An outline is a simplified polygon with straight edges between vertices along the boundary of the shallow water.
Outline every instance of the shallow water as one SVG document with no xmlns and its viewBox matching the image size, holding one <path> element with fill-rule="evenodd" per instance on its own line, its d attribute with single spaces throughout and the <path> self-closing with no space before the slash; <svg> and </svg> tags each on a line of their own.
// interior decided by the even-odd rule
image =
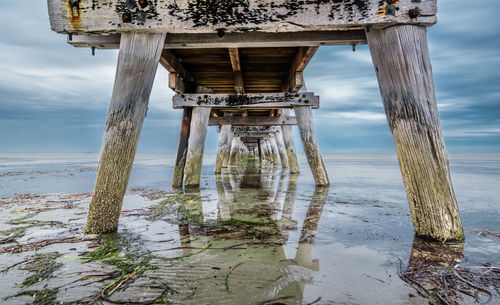
<svg viewBox="0 0 500 305">
<path fill-rule="evenodd" d="M 130 301 L 145 302 L 161 298 L 175 304 L 426 304 L 430 301 L 400 278 L 400 272 L 408 278 L 424 267 L 451 267 L 489 273 L 497 282 L 500 262 L 500 210 L 499 205 L 500 155 L 458 155 L 451 158 L 452 176 L 466 233 L 466 244 L 452 249 L 414 239 L 406 198 L 396 158 L 391 155 L 325 155 L 325 163 L 333 185 L 329 189 L 316 188 L 305 159 L 300 159 L 302 174 L 291 176 L 277 168 L 248 164 L 217 175 L 212 175 L 214 156 L 205 157 L 200 192 L 176 193 L 169 190 L 173 155 L 138 155 L 124 203 L 118 234 L 104 239 L 90 240 L 79 233 L 83 227 L 94 181 L 97 155 L 0 155 L 0 238 L 8 238 L 17 227 L 24 230 L 1 246 L 0 269 L 19 264 L 5 271 L 0 280 L 0 295 L 9 304 L 33 303 L 44 291 L 54 300 L 72 302 Z M 55 270 L 30 286 L 21 287 L 24 280 L 34 274 L 27 267 L 33 254 L 57 252 L 53 260 Z M 113 246 L 109 257 L 88 261 L 88 254 L 103 248 L 103 244 Z M 491 304 L 500 303 L 499 291 L 489 286 Z M 463 295 L 458 303 L 473 304 L 474 298 Z M 478 291 L 480 301 L 488 300 L 488 293 Z M 432 289 L 430 282 L 419 282 L 428 290 Z M 24 291 L 26 295 L 11 297 Z M 28 193 L 39 195 L 15 196 Z"/>
</svg>

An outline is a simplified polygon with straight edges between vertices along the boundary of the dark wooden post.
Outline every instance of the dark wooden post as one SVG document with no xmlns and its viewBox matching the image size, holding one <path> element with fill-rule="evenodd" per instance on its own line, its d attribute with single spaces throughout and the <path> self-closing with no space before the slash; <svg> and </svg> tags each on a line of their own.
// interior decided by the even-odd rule
<svg viewBox="0 0 500 305">
<path fill-rule="evenodd" d="M 315 132 L 311 106 L 295 106 L 294 109 L 299 129 L 304 150 L 316 184 L 318 186 L 329 186 L 329 180 L 317 142 Z"/>
<path fill-rule="evenodd" d="M 208 122 L 211 110 L 209 107 L 194 107 L 192 114 L 188 144 L 188 149 L 186 157 L 186 162 L 184 172 L 184 186 L 192 188 L 199 187 L 200 183 L 204 148 L 207 130 Z"/>
<path fill-rule="evenodd" d="M 172 187 L 176 187 L 178 188 L 182 187 L 183 181 L 184 170 L 187 152 L 190 127 L 191 120 L 192 108 L 188 107 L 184 107 L 179 137 L 176 161 L 174 168 L 172 182 Z"/>
<path fill-rule="evenodd" d="M 388 122 L 393 135 L 400 166 L 406 190 L 416 235 L 441 241 L 452 240 L 463 241 L 464 235 L 461 220 L 450 176 L 448 157 L 444 146 L 435 95 L 431 64 L 427 45 L 426 28 L 412 25 L 398 25 L 382 30 L 367 31 L 368 41 Z"/>
<path fill-rule="evenodd" d="M 97 179 L 85 229 L 86 233 L 102 233 L 116 231 L 123 199 L 127 186 L 144 118 L 146 114 L 150 95 L 160 56 L 165 40 L 165 34 L 148 34 L 122 33 L 114 86 L 110 104 L 97 174 Z"/>
</svg>

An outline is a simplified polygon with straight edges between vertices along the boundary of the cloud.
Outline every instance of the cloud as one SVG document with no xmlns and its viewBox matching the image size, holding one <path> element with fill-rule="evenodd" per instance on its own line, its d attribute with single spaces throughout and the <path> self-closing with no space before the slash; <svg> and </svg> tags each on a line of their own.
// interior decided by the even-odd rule
<svg viewBox="0 0 500 305">
<path fill-rule="evenodd" d="M 49 25 L 45 1 L 26 0 L 4 2 L 0 14 L 0 138 L 3 151 L 35 151 L 40 150 L 99 151 L 106 116 L 112 91 L 118 51 L 98 50 L 96 56 L 91 56 L 89 49 L 75 48 L 66 44 L 66 37 L 52 32 Z M 430 54 L 432 59 L 437 99 L 446 143 L 449 151 L 500 151 L 500 60 L 498 32 L 500 20 L 496 15 L 497 0 L 485 0 L 473 2 L 462 0 L 439 0 L 438 24 L 428 29 Z M 320 95 L 320 109 L 314 112 L 318 137 L 322 151 L 384 151 L 393 152 L 392 138 L 387 124 L 368 46 L 358 46 L 355 53 L 350 46 L 320 47 L 304 73 L 308 90 Z M 172 109 L 171 99 L 174 93 L 168 88 L 168 73 L 160 66 L 153 87 L 147 116 L 143 128 L 139 151 L 176 151 L 181 111 Z M 208 133 L 207 151 L 214 152 L 218 135 L 213 128 Z"/>
</svg>

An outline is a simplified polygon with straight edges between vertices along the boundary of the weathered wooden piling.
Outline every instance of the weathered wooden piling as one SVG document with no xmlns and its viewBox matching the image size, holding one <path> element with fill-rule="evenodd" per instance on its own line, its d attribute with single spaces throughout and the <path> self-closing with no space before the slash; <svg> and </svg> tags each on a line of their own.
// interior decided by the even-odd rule
<svg viewBox="0 0 500 305">
<path fill-rule="evenodd" d="M 463 241 L 464 235 L 461 220 L 450 176 L 449 163 L 442 136 L 435 95 L 431 65 L 427 43 L 426 28 L 413 25 L 398 25 L 382 30 L 373 30 L 366 32 L 372 57 L 388 122 L 393 135 L 399 162 L 406 190 L 416 235 L 442 241 L 451 240 Z"/>
<path fill-rule="evenodd" d="M 304 150 L 316 184 L 318 186 L 329 186 L 329 180 L 317 142 L 314 126 L 311 106 L 296 106 L 294 109 Z"/>
<path fill-rule="evenodd" d="M 272 153 L 272 161 L 274 165 L 278 166 L 279 164 L 278 149 L 275 137 L 274 138 L 274 133 L 272 134 L 270 134 L 269 141 Z"/>
<path fill-rule="evenodd" d="M 292 129 L 292 126 L 288 125 L 281 126 L 283 139 L 286 150 L 289 170 L 290 174 L 296 174 L 300 173 L 297 155 L 296 150 L 295 141 Z M 288 114 L 288 109 L 283 113 Z"/>
<path fill-rule="evenodd" d="M 144 118 L 146 114 L 150 95 L 159 60 L 165 39 L 165 34 L 147 34 L 123 33 L 121 40 L 114 86 L 110 104 L 97 174 L 97 178 L 85 229 L 86 233 L 102 233 L 116 231 L 123 199 L 128 182 Z"/>
<path fill-rule="evenodd" d="M 281 128 L 279 128 L 279 131 L 281 132 L 275 133 L 274 134 L 274 135 L 278 150 L 281 163 L 283 169 L 288 168 L 288 161 L 286 153 L 286 149 L 284 144 L 283 139 Z"/>
<path fill-rule="evenodd" d="M 215 166 L 214 173 L 220 173 L 222 168 L 227 166 L 228 160 L 230 156 L 231 146 L 232 142 L 232 138 L 231 125 L 222 125 L 220 130 L 219 137 L 218 147 Z"/>
<path fill-rule="evenodd" d="M 174 165 L 172 181 L 172 187 L 177 188 L 182 187 L 183 183 L 184 170 L 187 153 L 188 147 L 188 142 L 190 127 L 192 111 L 192 107 L 187 107 L 183 109 L 183 113 L 180 130 L 178 145 L 175 165 Z"/>
<path fill-rule="evenodd" d="M 188 144 L 188 150 L 186 156 L 186 162 L 184 170 L 184 185 L 191 188 L 198 187 L 200 183 L 204 148 L 209 117 L 211 109 L 207 107 L 195 107 L 192 112 L 192 114 Z"/>
</svg>

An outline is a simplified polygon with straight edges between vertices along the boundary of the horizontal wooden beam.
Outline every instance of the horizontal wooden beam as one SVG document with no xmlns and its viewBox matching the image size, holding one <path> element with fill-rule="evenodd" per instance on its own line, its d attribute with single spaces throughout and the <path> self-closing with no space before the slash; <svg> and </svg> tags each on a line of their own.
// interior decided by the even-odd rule
<svg viewBox="0 0 500 305">
<path fill-rule="evenodd" d="M 310 105 L 315 109 L 319 108 L 319 97 L 314 96 L 314 93 L 310 92 L 303 92 L 299 93 L 267 93 L 238 95 L 232 94 L 176 94 L 173 98 L 173 108 L 177 109 L 185 107 L 206 107 L 230 109 L 261 108 L 290 108 L 294 106 L 305 106 Z"/>
<path fill-rule="evenodd" d="M 275 126 L 232 126 L 230 130 L 234 133 L 244 132 L 242 133 L 274 133 L 279 132 L 279 129 Z"/>
<path fill-rule="evenodd" d="M 222 36 L 227 32 L 246 32 L 256 29 L 263 32 L 293 32 L 323 30 L 345 30 L 367 26 L 382 28 L 397 24 L 410 24 L 428 26 L 436 23 L 437 0 L 382 1 L 378 0 L 350 1 L 327 0 L 319 1 L 310 0 L 300 1 L 281 0 L 267 1 L 257 0 L 235 1 L 152 0 L 136 1 L 112 1 L 70 0 L 47 0 L 51 29 L 59 33 L 119 33 L 123 32 L 178 33 L 217 33 Z"/>
<path fill-rule="evenodd" d="M 209 126 L 231 125 L 234 126 L 269 126 L 292 125 L 297 125 L 296 117 L 286 116 L 273 117 L 265 116 L 234 116 L 232 117 L 211 117 L 209 120 Z"/>
<path fill-rule="evenodd" d="M 167 34 L 164 49 L 182 49 L 205 48 L 222 48 L 275 47 L 302 47 L 332 45 L 342 45 L 367 44 L 366 36 L 364 30 L 347 30 L 345 31 L 321 31 L 285 33 L 267 33 L 259 32 L 237 33 L 228 33 L 221 37 L 215 33 L 193 34 Z M 119 49 L 120 39 L 120 34 L 114 34 L 105 36 L 91 35 L 93 36 L 74 35 L 68 36 L 67 42 L 75 47 L 93 47 L 99 49 Z"/>
<path fill-rule="evenodd" d="M 235 137 L 252 138 L 264 138 L 268 136 L 270 134 L 272 134 L 272 132 L 266 133 L 268 132 L 259 132 L 261 133 L 255 132 L 235 132 L 237 133 L 233 133 L 234 138 Z"/>
</svg>

